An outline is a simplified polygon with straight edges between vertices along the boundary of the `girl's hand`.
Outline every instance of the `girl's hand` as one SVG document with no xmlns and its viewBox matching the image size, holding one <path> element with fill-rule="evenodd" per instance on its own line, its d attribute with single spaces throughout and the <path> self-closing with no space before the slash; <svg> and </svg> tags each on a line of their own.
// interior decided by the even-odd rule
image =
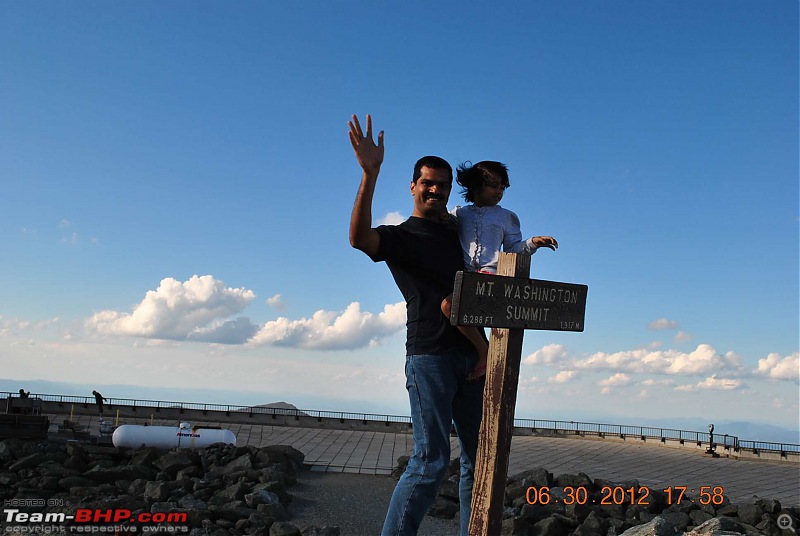
<svg viewBox="0 0 800 536">
<path fill-rule="evenodd" d="M 546 247 L 554 251 L 558 248 L 558 244 L 555 238 L 551 236 L 536 236 L 531 238 L 531 241 L 537 248 L 542 247 Z"/>
</svg>

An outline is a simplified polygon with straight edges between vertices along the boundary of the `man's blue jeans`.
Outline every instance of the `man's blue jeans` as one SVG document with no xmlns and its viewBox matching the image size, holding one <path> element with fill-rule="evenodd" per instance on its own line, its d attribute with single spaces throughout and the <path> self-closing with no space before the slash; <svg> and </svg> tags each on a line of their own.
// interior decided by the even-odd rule
<svg viewBox="0 0 800 536">
<path fill-rule="evenodd" d="M 451 424 L 455 424 L 461 447 L 459 488 L 461 535 L 467 536 L 471 505 L 473 478 L 482 410 L 484 379 L 468 382 L 466 377 L 476 363 L 475 352 L 468 350 L 454 350 L 443 354 L 406 356 L 406 385 L 409 395 L 413 428 L 414 450 L 407 467 L 394 490 L 381 536 L 414 536 L 435 498 L 448 467 L 450 458 L 450 436 Z"/>
</svg>

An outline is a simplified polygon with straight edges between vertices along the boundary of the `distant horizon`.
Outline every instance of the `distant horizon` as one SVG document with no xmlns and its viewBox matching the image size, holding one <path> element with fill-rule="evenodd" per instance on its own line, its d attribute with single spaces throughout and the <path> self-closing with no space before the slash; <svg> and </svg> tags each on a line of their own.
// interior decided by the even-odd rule
<svg viewBox="0 0 800 536">
<path fill-rule="evenodd" d="M 370 402 L 341 398 L 317 397 L 294 393 L 275 393 L 275 400 L 257 402 L 252 396 L 267 397 L 269 393 L 237 392 L 204 389 L 145 387 L 126 384 L 111 384 L 99 385 L 75 384 L 45 380 L 22 380 L 0 379 L 0 392 L 17 393 L 21 387 L 32 394 L 91 397 L 91 390 L 97 390 L 109 399 L 143 400 L 250 407 L 281 403 L 289 404 L 300 410 L 372 414 L 408 417 L 408 412 L 384 407 L 385 411 L 375 411 L 368 408 Z M 564 414 L 557 416 L 532 416 L 517 413 L 514 419 L 548 420 L 630 426 L 654 427 L 704 432 L 708 423 L 697 417 L 652 418 L 627 416 L 609 414 L 606 418 L 578 418 Z M 715 420 L 715 434 L 735 436 L 742 440 L 800 444 L 800 430 L 795 430 L 765 421 L 724 420 Z M 157 394 L 170 391 L 197 395 L 198 399 L 170 398 Z M 738 429 L 754 428 L 767 436 L 753 437 L 733 432 L 733 428 Z M 297 399 L 315 400 L 320 404 L 316 407 L 299 404 Z M 68 392 L 45 392 L 50 385 L 54 389 L 61 388 Z M 133 391 L 145 391 L 149 396 L 134 396 Z M 32 389 L 28 386 L 40 385 L 44 389 Z M 205 392 L 207 399 L 200 399 Z M 232 397 L 228 401 L 220 397 Z M 120 390 L 124 396 L 119 395 Z"/>
</svg>

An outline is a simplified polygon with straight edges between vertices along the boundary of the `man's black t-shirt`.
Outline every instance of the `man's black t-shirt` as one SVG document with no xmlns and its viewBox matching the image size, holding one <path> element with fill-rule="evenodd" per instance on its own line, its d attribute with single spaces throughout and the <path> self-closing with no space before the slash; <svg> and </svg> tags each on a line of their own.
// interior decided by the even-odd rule
<svg viewBox="0 0 800 536">
<path fill-rule="evenodd" d="M 380 226 L 376 228 L 380 236 L 379 252 L 372 258 L 375 262 L 386 261 L 397 285 L 405 299 L 407 307 L 407 336 L 406 347 L 407 355 L 428 354 L 438 354 L 456 348 L 471 349 L 472 345 L 449 321 L 441 311 L 441 301 L 452 292 L 456 270 L 463 270 L 463 256 L 456 226 L 452 222 L 440 223 L 413 216 L 398 226 Z"/>
</svg>

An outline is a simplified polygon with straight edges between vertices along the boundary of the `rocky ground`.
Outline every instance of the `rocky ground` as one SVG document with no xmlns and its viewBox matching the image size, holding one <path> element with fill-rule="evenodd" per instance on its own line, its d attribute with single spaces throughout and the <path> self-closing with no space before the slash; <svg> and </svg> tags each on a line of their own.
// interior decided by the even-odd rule
<svg viewBox="0 0 800 536">
<path fill-rule="evenodd" d="M 119 449 L 82 443 L 35 442 L 9 439 L 0 442 L 0 499 L 5 503 L 0 532 L 30 532 L 33 526 L 52 527 L 47 514 L 74 514 L 80 509 L 155 515 L 185 514 L 185 521 L 157 525 L 194 536 L 253 535 L 286 536 L 315 535 L 377 535 L 394 482 L 388 477 L 302 473 L 304 454 L 289 446 L 241 447 L 218 445 L 198 450 Z M 610 496 L 602 488 L 639 489 L 638 482 L 610 483 L 581 474 L 554 476 L 544 469 L 536 469 L 508 478 L 502 534 L 544 536 L 593 535 L 716 535 L 746 534 L 789 535 L 800 526 L 800 508 L 784 508 L 776 501 L 761 499 L 748 504 L 730 505 L 720 497 L 709 496 L 720 504 L 699 505 L 688 496 L 678 505 L 662 492 L 651 491 L 646 504 L 632 504 L 627 495 Z M 458 510 L 456 466 L 450 472 L 419 536 L 457 533 L 458 522 L 453 520 Z M 145 532 L 145 526 L 123 522 L 105 524 L 109 532 Z M 401 459 L 396 473 L 401 473 L 406 460 Z M 71 525 L 61 523 L 68 533 Z"/>
<path fill-rule="evenodd" d="M 746 504 L 733 505 L 720 493 L 710 488 L 704 496 L 684 494 L 678 504 L 678 493 L 669 496 L 662 491 L 643 487 L 635 480 L 616 483 L 590 477 L 584 473 L 555 476 L 543 468 L 537 468 L 509 477 L 506 487 L 502 535 L 527 536 L 592 536 L 596 535 L 659 536 L 688 535 L 695 536 L 758 535 L 793 536 L 800 525 L 800 508 L 783 508 L 777 500 L 758 499 Z M 458 462 L 454 459 L 436 501 L 428 515 L 451 518 L 458 512 Z M 408 458 L 401 459 L 394 476 L 401 474 Z"/>
</svg>

